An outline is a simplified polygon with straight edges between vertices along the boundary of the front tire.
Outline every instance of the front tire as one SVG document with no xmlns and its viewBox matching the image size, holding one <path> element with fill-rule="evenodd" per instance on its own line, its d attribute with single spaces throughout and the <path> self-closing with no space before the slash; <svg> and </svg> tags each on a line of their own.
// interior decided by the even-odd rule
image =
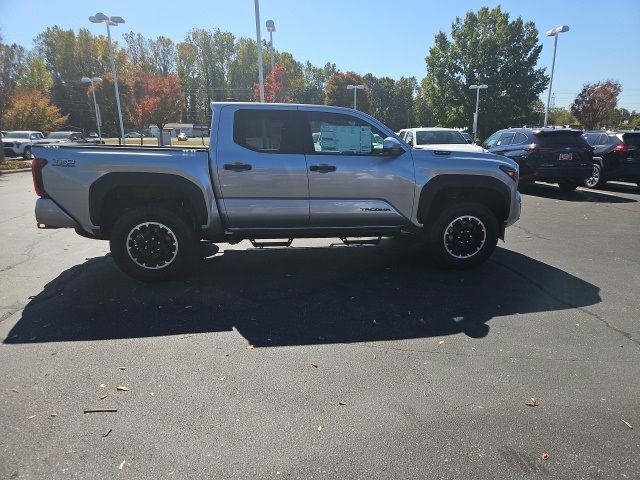
<svg viewBox="0 0 640 480">
<path fill-rule="evenodd" d="M 439 265 L 446 268 L 463 269 L 474 267 L 484 262 L 493 252 L 497 243 L 499 232 L 498 220 L 493 212 L 483 204 L 469 203 L 458 203 L 447 208 L 437 217 L 430 232 L 429 249 L 434 261 Z"/>
<path fill-rule="evenodd" d="M 147 206 L 133 209 L 126 212 L 115 222 L 110 235 L 110 250 L 116 264 L 122 271 L 139 280 L 147 282 L 169 279 L 182 273 L 195 257 L 198 250 L 193 229 L 183 218 L 171 209 L 162 207 Z"/>
<path fill-rule="evenodd" d="M 33 160 L 34 158 L 31 147 L 25 147 L 25 148 L 23 152 L 23 160 Z"/>
<path fill-rule="evenodd" d="M 593 168 L 592 176 L 584 180 L 584 186 L 592 189 L 600 187 L 606 183 L 603 178 L 601 165 L 598 163 L 594 163 Z"/>
</svg>

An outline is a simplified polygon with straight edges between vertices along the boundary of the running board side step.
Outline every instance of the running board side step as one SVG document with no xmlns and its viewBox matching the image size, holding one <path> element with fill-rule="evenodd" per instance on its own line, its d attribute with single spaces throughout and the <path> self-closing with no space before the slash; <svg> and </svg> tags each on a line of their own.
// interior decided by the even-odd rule
<svg viewBox="0 0 640 480">
<path fill-rule="evenodd" d="M 263 241 L 259 241 L 255 239 L 249 239 L 254 248 L 278 247 L 290 247 L 294 239 L 290 238 L 285 241 L 273 241 L 267 242 Z"/>
<path fill-rule="evenodd" d="M 340 237 L 340 239 L 344 245 L 350 246 L 361 245 L 377 245 L 381 242 L 381 237 L 379 236 L 376 238 L 358 238 L 351 240 L 346 237 Z"/>
</svg>

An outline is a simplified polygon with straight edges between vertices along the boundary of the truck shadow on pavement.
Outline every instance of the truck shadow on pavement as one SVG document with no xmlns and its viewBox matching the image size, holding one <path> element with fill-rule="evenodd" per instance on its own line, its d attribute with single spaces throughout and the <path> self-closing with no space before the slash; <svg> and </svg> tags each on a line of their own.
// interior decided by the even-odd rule
<svg viewBox="0 0 640 480">
<path fill-rule="evenodd" d="M 489 263 L 467 272 L 437 270 L 420 261 L 410 245 L 398 240 L 391 240 L 376 247 L 337 247 L 258 250 L 227 250 L 205 261 L 202 267 L 183 280 L 152 284 L 138 283 L 118 271 L 109 256 L 91 259 L 62 273 L 26 306 L 22 316 L 4 340 L 6 344 L 120 339 L 230 331 L 233 327 L 255 347 L 361 342 L 419 338 L 461 333 L 478 339 L 489 334 L 488 321 L 497 316 L 572 309 L 600 303 L 599 288 L 561 270 L 516 252 L 498 247 Z"/>
</svg>

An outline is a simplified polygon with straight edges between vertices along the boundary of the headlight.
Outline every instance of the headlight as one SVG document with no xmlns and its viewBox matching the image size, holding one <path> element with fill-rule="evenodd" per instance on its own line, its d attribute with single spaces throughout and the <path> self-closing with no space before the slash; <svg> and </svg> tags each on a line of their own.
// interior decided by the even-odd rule
<svg viewBox="0 0 640 480">
<path fill-rule="evenodd" d="M 517 183 L 519 174 L 518 173 L 518 169 L 507 165 L 500 165 L 500 169 L 505 173 L 513 180 Z"/>
</svg>

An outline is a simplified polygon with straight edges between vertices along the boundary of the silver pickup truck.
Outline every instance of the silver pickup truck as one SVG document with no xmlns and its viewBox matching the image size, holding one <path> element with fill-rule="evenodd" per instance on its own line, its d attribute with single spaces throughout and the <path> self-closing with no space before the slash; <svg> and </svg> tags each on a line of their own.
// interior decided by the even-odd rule
<svg viewBox="0 0 640 480">
<path fill-rule="evenodd" d="M 499 238 L 504 239 L 504 229 L 519 219 L 518 164 L 504 157 L 483 153 L 417 150 L 400 140 L 392 130 L 364 113 L 346 108 L 312 105 L 213 102 L 209 151 L 185 148 L 168 148 L 81 146 L 47 146 L 34 148 L 33 175 L 37 196 L 35 211 L 38 228 L 74 228 L 78 234 L 91 238 L 109 240 L 112 257 L 118 266 L 133 277 L 147 281 L 174 277 L 199 256 L 201 242 L 235 243 L 248 238 L 257 246 L 288 245 L 295 238 L 308 237 L 342 238 L 345 243 L 358 243 L 358 239 L 411 235 L 424 244 L 425 250 L 443 267 L 464 268 L 478 265 L 491 255 Z"/>
</svg>

